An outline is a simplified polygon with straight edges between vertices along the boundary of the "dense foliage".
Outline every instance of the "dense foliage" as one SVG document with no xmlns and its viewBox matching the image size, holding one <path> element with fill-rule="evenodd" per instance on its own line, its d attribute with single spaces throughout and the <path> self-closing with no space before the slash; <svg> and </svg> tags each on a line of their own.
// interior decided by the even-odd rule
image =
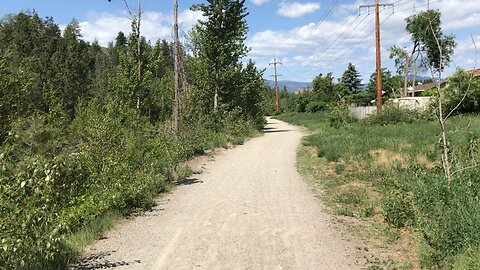
<svg viewBox="0 0 480 270">
<path fill-rule="evenodd" d="M 480 77 L 470 74 L 465 71 L 461 69 L 457 69 L 456 73 L 453 74 L 449 79 L 449 84 L 445 90 L 445 94 L 447 98 L 446 111 L 448 112 L 452 112 L 456 114 L 461 113 L 480 113 Z"/>
<path fill-rule="evenodd" d="M 62 268 L 75 250 L 65 239 L 112 210 L 126 215 L 137 208 L 147 208 L 152 206 L 155 195 L 169 189 L 180 162 L 209 148 L 225 146 L 229 143 L 240 143 L 263 125 L 264 80 L 252 61 L 245 65 L 239 61 L 245 54 L 246 12 L 242 1 L 212 1 L 198 7 L 213 24 L 201 24 L 197 29 L 200 39 L 193 39 L 190 47 L 195 48 L 193 57 L 181 52 L 185 63 L 186 80 L 194 87 L 182 95 L 181 126 L 177 137 L 172 136 L 171 125 L 173 86 L 173 67 L 172 44 L 163 39 L 152 44 L 144 38 L 137 39 L 139 29 L 133 20 L 130 35 L 118 33 L 116 40 L 106 48 L 82 40 L 78 22 L 72 21 L 62 32 L 52 18 L 41 19 L 36 13 L 21 13 L 0 19 L 0 169 L 0 269 L 43 269 Z M 213 111 L 214 97 L 213 89 L 218 89 L 221 107 Z M 208 46 L 220 42 L 215 52 L 206 51 Z M 213 69 L 203 69 L 208 65 L 219 62 Z M 237 53 L 232 54 L 233 45 L 238 47 Z"/>
</svg>

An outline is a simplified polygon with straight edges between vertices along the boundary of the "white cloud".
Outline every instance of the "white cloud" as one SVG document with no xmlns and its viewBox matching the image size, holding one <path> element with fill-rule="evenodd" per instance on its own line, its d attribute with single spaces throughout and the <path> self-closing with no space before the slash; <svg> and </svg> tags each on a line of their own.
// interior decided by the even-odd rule
<svg viewBox="0 0 480 270">
<path fill-rule="evenodd" d="M 297 2 L 289 3 L 283 2 L 279 4 L 279 8 L 277 12 L 280 15 L 287 17 L 293 18 L 300 17 L 306 14 L 315 12 L 316 11 L 321 8 L 320 3 L 309 2 L 307 3 L 301 3 Z"/>
<path fill-rule="evenodd" d="M 254 3 L 253 4 L 257 5 L 261 5 L 265 3 L 271 1 L 269 0 L 250 0 Z"/>
<path fill-rule="evenodd" d="M 131 32 L 131 20 L 129 19 L 127 14 L 115 14 L 106 12 L 102 13 L 90 12 L 87 16 L 86 20 L 80 22 L 81 31 L 84 40 L 92 42 L 96 40 L 103 46 L 107 46 L 109 42 L 113 42 L 119 30 L 127 34 Z M 169 14 L 168 15 L 160 12 L 148 11 L 143 13 L 142 17 L 141 32 L 147 39 L 153 42 L 159 39 L 171 39 L 172 33 L 172 28 L 173 16 Z M 186 32 L 202 18 L 202 14 L 199 12 L 187 9 L 179 13 L 179 28 L 185 32 Z"/>
</svg>

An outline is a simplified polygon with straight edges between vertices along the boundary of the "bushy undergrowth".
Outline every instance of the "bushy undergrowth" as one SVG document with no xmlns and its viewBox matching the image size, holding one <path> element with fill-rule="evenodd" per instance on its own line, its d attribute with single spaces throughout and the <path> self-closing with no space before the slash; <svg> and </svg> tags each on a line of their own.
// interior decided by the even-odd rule
<svg viewBox="0 0 480 270">
<path fill-rule="evenodd" d="M 430 111 L 422 112 L 403 108 L 393 105 L 389 106 L 385 106 L 381 112 L 376 112 L 368 116 L 364 121 L 366 123 L 372 125 L 393 125 L 402 123 L 407 124 L 418 122 L 426 122 L 434 120 L 434 116 Z"/>
<path fill-rule="evenodd" d="M 182 161 L 209 148 L 226 146 L 230 143 L 240 143 L 255 132 L 253 121 L 243 120 L 239 112 L 226 112 L 216 117 L 184 121 L 185 125 L 178 140 L 170 133 L 168 124 L 155 126 L 137 116 L 135 111 L 119 101 L 112 100 L 104 104 L 93 100 L 78 106 L 75 120 L 70 124 L 44 114 L 39 114 L 16 122 L 0 151 L 0 269 L 63 269 L 68 260 L 78 251 L 65 240 L 65 236 L 74 234 L 106 213 L 113 211 L 127 214 L 138 208 L 145 209 L 153 206 L 155 195 L 170 189 L 170 180 L 177 165 Z"/>
<path fill-rule="evenodd" d="M 325 190 L 325 197 L 340 214 L 361 217 L 381 215 L 387 225 L 393 228 L 412 228 L 421 234 L 423 243 L 419 256 L 422 267 L 434 267 L 442 269 L 476 269 L 480 239 L 480 168 L 477 164 L 480 157 L 480 118 L 472 116 L 458 116 L 450 119 L 447 124 L 449 142 L 454 174 L 450 181 L 443 174 L 439 141 L 439 129 L 437 121 L 425 121 L 417 114 L 415 120 L 396 109 L 387 109 L 384 116 L 377 115 L 372 119 L 337 128 L 329 127 L 326 116 L 319 120 L 318 115 L 312 114 L 304 114 L 280 117 L 284 120 L 305 126 L 315 133 L 304 140 L 304 145 L 316 148 L 319 161 L 311 161 L 309 170 L 318 172 L 319 180 Z"/>
<path fill-rule="evenodd" d="M 330 126 L 337 128 L 356 122 L 357 120 L 351 111 L 347 104 L 341 103 L 334 105 L 329 108 L 329 116 Z"/>
</svg>

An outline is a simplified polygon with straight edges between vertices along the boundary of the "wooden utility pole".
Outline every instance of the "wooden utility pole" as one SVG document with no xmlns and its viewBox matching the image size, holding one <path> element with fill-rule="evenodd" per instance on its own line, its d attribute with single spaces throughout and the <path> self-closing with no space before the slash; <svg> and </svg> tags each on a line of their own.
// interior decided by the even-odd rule
<svg viewBox="0 0 480 270">
<path fill-rule="evenodd" d="M 279 108 L 279 99 L 278 86 L 278 82 L 277 77 L 282 75 L 277 75 L 277 64 L 282 64 L 281 62 L 277 62 L 276 59 L 275 57 L 273 63 L 269 63 L 269 65 L 273 65 L 274 67 L 274 76 L 273 74 L 274 80 L 274 84 L 276 96 L 276 111 L 278 114 Z"/>
<path fill-rule="evenodd" d="M 375 22 L 376 44 L 376 103 L 378 113 L 382 110 L 382 89 L 381 68 L 381 58 L 380 35 L 380 15 L 379 17 L 380 10 L 380 6 L 384 7 L 391 6 L 395 6 L 392 4 L 379 4 L 379 0 L 375 0 L 375 5 L 361 5 L 360 8 L 366 8 L 370 9 L 371 7 L 375 7 Z"/>
<path fill-rule="evenodd" d="M 174 60 L 174 100 L 173 125 L 173 131 L 176 137 L 178 135 L 179 125 L 179 121 L 180 99 L 179 95 L 180 89 L 179 91 L 180 85 L 180 79 L 179 72 L 180 74 L 179 63 L 179 45 L 178 22 L 178 4 L 177 0 L 174 0 L 174 44 L 173 48 Z"/>
</svg>

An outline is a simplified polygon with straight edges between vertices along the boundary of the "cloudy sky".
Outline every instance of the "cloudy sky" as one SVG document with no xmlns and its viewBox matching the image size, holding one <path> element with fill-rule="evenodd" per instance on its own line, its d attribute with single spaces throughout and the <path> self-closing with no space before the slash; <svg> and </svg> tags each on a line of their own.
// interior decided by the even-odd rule
<svg viewBox="0 0 480 270">
<path fill-rule="evenodd" d="M 277 69 L 283 79 L 308 82 L 320 73 L 333 72 L 335 77 L 340 77 L 350 61 L 361 71 L 362 79 L 366 82 L 375 67 L 374 10 L 365 8 L 359 10 L 359 6 L 373 4 L 374 0 L 246 0 L 246 5 L 250 14 L 247 18 L 250 30 L 246 42 L 250 49 L 249 58 L 253 59 L 259 68 L 266 68 L 265 78 L 270 78 L 274 71 L 269 64 L 275 57 L 284 64 Z M 52 16 L 58 24 L 65 25 L 74 17 L 80 22 L 84 39 L 88 41 L 98 40 L 102 46 L 113 40 L 118 31 L 129 32 L 130 26 L 128 13 L 122 0 L 74 0 L 0 0 L 0 16 L 25 10 L 36 10 L 41 17 Z M 453 62 L 446 73 L 451 73 L 458 67 L 470 69 L 475 67 L 476 59 L 475 43 L 480 48 L 480 0 L 430 0 L 430 8 L 442 11 L 443 26 L 445 34 L 454 34 L 458 43 Z M 381 9 L 382 66 L 394 69 L 393 60 L 388 58 L 388 49 L 395 44 L 404 47 L 410 47 L 409 37 L 404 30 L 405 26 L 404 19 L 427 8 L 427 0 L 382 0 L 386 4 L 394 4 L 395 8 L 389 7 Z M 153 42 L 157 39 L 171 39 L 172 9 L 172 0 L 142 0 L 143 11 L 142 33 Z M 199 0 L 179 0 L 181 34 L 185 33 L 201 18 L 201 14 L 190 11 L 190 7 L 195 3 L 206 2 Z M 130 7 L 135 10 L 137 0 L 128 0 Z"/>
</svg>

